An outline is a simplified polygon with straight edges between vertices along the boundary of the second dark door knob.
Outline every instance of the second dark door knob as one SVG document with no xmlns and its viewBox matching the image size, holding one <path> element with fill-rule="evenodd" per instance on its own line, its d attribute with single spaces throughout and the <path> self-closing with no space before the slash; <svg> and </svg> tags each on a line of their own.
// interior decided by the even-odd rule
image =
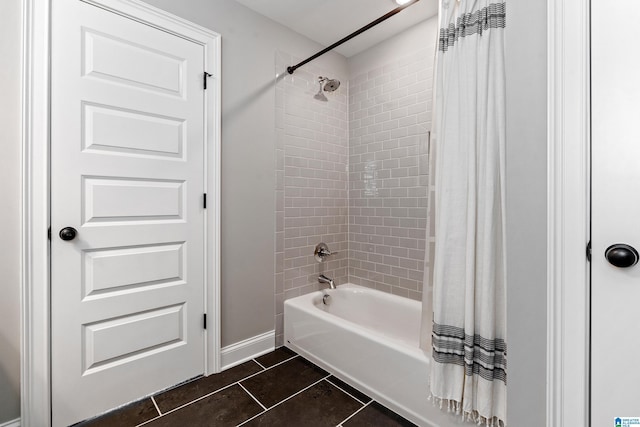
<svg viewBox="0 0 640 427">
<path fill-rule="evenodd" d="M 615 244 L 608 247 L 605 252 L 605 256 L 609 263 L 617 267 L 622 268 L 626 268 L 634 266 L 638 261 L 640 257 L 636 249 L 629 245 L 625 244 Z"/>
<path fill-rule="evenodd" d="M 59 233 L 59 235 L 62 240 L 69 241 L 74 239 L 77 235 L 77 231 L 75 228 L 71 227 L 66 227 L 62 229 L 61 229 Z"/>
</svg>

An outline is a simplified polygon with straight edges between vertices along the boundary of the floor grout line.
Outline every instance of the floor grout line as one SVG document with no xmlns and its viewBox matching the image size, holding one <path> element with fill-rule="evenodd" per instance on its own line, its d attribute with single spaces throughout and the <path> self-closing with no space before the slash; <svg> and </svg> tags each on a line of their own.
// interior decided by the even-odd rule
<svg viewBox="0 0 640 427">
<path fill-rule="evenodd" d="M 327 381 L 328 382 L 343 392 L 357 401 L 363 405 L 365 405 L 368 403 L 361 400 L 354 396 L 350 393 L 338 385 L 331 381 L 330 377 Z"/>
<path fill-rule="evenodd" d="M 363 410 L 373 402 L 375 400 L 371 400 L 371 401 L 365 404 L 364 405 L 349 416 L 340 423 L 339 422 L 338 426 L 341 426 L 350 419 Z"/>
<path fill-rule="evenodd" d="M 295 354 L 295 356 L 264 369 L 263 371 L 260 371 L 252 374 L 236 382 L 239 383 L 246 380 L 261 374 L 265 372 L 283 364 L 299 356 Z M 251 359 L 254 361 L 256 360 Z"/>
<path fill-rule="evenodd" d="M 235 427 L 239 427 L 243 425 L 244 425 L 249 422 L 266 413 L 268 411 L 263 411 L 253 416 L 239 424 Z"/>
<path fill-rule="evenodd" d="M 140 427 L 145 425 L 153 421 L 160 419 L 163 416 L 159 416 L 155 417 L 142 423 L 136 425 L 135 427 Z"/>
<path fill-rule="evenodd" d="M 199 397 L 193 400 L 181 405 L 166 412 L 158 417 L 144 422 L 135 427 L 139 427 L 157 419 L 182 409 L 188 406 L 206 398 L 212 396 L 212 395 L 229 388 L 235 385 L 239 385 L 239 381 L 234 383 L 233 383 Z"/>
<path fill-rule="evenodd" d="M 208 393 L 195 399 L 182 405 L 172 409 L 161 415 L 150 420 L 148 420 L 136 426 L 136 427 L 140 427 L 166 415 L 182 409 L 192 404 L 211 396 L 212 395 L 231 387 L 234 385 L 238 385 L 244 389 L 244 387 L 240 384 L 241 382 L 251 378 L 267 371 L 275 367 L 285 363 L 299 356 L 300 355 L 296 354 L 289 358 L 270 367 L 247 376 L 233 383 L 229 384 L 214 391 Z M 255 362 L 260 366 L 262 366 L 254 359 L 250 359 Z M 264 406 L 261 404 L 262 408 Z"/>
<path fill-rule="evenodd" d="M 265 369 L 268 370 L 281 365 L 298 357 L 299 357 L 303 358 L 298 354 L 296 354 L 291 357 L 275 364 Z"/>
<path fill-rule="evenodd" d="M 255 359 L 252 359 L 252 360 L 265 370 L 268 369 L 264 367 L 266 366 L 264 366 L 259 362 Z"/>
<path fill-rule="evenodd" d="M 155 407 L 158 412 L 158 413 L 161 417 L 163 415 L 157 404 L 157 403 L 154 398 L 154 396 L 151 396 L 151 399 Z"/>
<path fill-rule="evenodd" d="M 267 411 L 267 408 L 248 390 L 241 384 L 239 383 L 238 385 L 252 398 L 265 410 L 263 411 Z"/>
<path fill-rule="evenodd" d="M 285 398 L 277 403 L 268 408 L 259 401 L 241 382 L 242 382 L 267 371 L 290 361 L 300 356 L 304 360 L 302 356 L 295 354 L 293 356 L 271 366 L 266 367 L 254 359 L 252 359 L 262 370 L 242 378 L 225 386 L 190 401 L 164 413 L 160 409 L 155 399 L 155 396 L 149 396 L 156 410 L 159 415 L 153 418 L 136 425 L 136 427 L 141 427 L 182 409 L 222 391 L 237 385 L 249 395 L 263 410 L 257 414 L 240 423 L 235 427 L 240 427 L 270 411 L 322 382 L 325 381 L 338 389 L 362 405 L 362 406 L 342 421 L 335 427 L 341 427 L 353 417 L 376 401 L 370 398 L 370 401 L 366 403 L 359 399 L 339 385 L 331 381 L 332 376 L 330 373 L 309 385 Z M 200 378 L 192 380 L 197 382 Z M 188 381 L 184 384 L 191 382 L 192 381 Z"/>
<path fill-rule="evenodd" d="M 330 375 L 330 374 L 326 376 L 317 381 L 302 389 L 286 398 L 270 407 L 266 410 L 268 411 L 300 394 L 310 388 L 314 386 L 327 379 Z"/>
</svg>

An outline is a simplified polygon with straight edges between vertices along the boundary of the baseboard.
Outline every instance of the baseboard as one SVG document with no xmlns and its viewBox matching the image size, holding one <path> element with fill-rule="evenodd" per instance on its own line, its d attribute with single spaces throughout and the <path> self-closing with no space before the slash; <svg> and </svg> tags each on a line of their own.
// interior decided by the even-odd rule
<svg viewBox="0 0 640 427">
<path fill-rule="evenodd" d="M 20 418 L 16 418 L 18 419 L 11 420 L 0 424 L 0 427 L 20 427 L 20 423 L 21 419 Z"/>
<path fill-rule="evenodd" d="M 251 359 L 274 350 L 275 348 L 275 329 L 266 333 L 258 335 L 225 347 L 221 348 L 221 371 L 240 364 Z"/>
</svg>

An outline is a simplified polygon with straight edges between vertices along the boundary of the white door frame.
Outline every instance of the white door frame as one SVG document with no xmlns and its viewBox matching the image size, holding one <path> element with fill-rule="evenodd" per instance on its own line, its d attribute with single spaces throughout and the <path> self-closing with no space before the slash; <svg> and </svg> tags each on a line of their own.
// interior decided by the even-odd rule
<svg viewBox="0 0 640 427">
<path fill-rule="evenodd" d="M 548 70 L 548 137 L 547 144 L 548 156 L 547 311 L 547 427 L 559 427 L 571 425 L 590 426 L 589 406 L 590 302 L 589 264 L 586 258 L 586 246 L 590 237 L 590 16 L 590 0 L 547 0 Z"/>
<path fill-rule="evenodd" d="M 49 426 L 51 422 L 51 382 L 50 361 L 51 347 L 50 324 L 50 259 L 48 233 L 50 218 L 50 170 L 49 166 L 50 142 L 50 13 L 52 0 L 23 0 L 23 29 L 22 134 L 21 275 L 22 294 L 21 303 L 21 426 Z M 220 371 L 220 144 L 221 44 L 219 34 L 136 0 L 81 0 L 190 40 L 204 46 L 206 71 L 211 74 L 205 94 L 205 190 L 207 194 L 205 264 L 205 291 L 207 319 L 205 376 Z"/>
</svg>

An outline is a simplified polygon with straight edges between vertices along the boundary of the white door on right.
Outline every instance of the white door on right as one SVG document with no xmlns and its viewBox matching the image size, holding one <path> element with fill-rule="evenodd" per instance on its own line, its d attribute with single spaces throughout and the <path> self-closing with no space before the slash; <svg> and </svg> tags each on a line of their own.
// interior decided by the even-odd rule
<svg viewBox="0 0 640 427">
<path fill-rule="evenodd" d="M 592 0 L 592 55 L 591 59 L 592 87 L 592 281 L 591 304 L 591 427 L 614 427 L 618 425 L 640 425 L 623 419 L 631 417 L 640 418 L 640 297 L 640 264 L 634 264 L 640 245 L 640 35 L 637 28 L 640 17 L 640 2 L 636 0 Z"/>
</svg>

